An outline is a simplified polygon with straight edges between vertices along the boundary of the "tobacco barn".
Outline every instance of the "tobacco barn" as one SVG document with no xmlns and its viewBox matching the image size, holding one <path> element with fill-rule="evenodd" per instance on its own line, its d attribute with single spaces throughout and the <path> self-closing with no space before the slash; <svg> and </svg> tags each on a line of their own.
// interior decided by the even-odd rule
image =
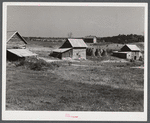
<svg viewBox="0 0 150 123">
<path fill-rule="evenodd" d="M 87 46 L 83 40 L 81 39 L 67 39 L 65 42 L 59 49 L 53 50 L 53 56 L 54 56 L 61 59 L 69 58 L 76 59 L 86 59 L 86 50 Z"/>
<path fill-rule="evenodd" d="M 143 57 L 142 56 L 141 50 L 135 45 L 127 44 L 123 46 L 120 50 L 121 51 L 115 51 L 114 50 L 113 55 L 117 57 L 127 59 L 138 60 Z"/>
<path fill-rule="evenodd" d="M 16 31 L 8 31 L 7 34 L 7 60 L 11 60 L 11 61 L 15 60 L 24 59 L 26 57 L 31 56 L 35 56 L 38 54 L 35 54 L 28 50 L 26 48 L 27 43 L 23 37 Z"/>
</svg>

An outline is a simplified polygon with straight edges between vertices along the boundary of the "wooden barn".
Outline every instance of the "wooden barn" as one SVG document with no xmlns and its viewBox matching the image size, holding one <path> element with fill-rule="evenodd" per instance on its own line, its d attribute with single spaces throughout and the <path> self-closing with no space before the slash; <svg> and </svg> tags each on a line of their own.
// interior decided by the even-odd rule
<svg viewBox="0 0 150 123">
<path fill-rule="evenodd" d="M 118 57 L 121 58 L 129 59 L 136 60 L 138 60 L 143 57 L 142 56 L 141 50 L 135 45 L 127 44 L 123 46 L 120 50 L 121 51 L 115 51 L 114 50 L 113 55 Z"/>
<path fill-rule="evenodd" d="M 59 49 L 53 50 L 53 56 L 54 56 L 61 59 L 67 58 L 76 59 L 86 59 L 86 50 L 87 46 L 83 40 L 81 39 L 67 39 L 66 41 Z"/>
<path fill-rule="evenodd" d="M 35 56 L 38 54 L 35 54 L 30 51 L 26 49 L 26 45 L 27 43 L 23 37 L 16 31 L 8 31 L 7 34 L 7 60 L 13 60 L 24 59 L 26 57 L 31 56 Z"/>
<path fill-rule="evenodd" d="M 97 43 L 97 37 L 95 36 L 88 36 L 84 38 L 84 42 L 87 43 Z"/>
</svg>

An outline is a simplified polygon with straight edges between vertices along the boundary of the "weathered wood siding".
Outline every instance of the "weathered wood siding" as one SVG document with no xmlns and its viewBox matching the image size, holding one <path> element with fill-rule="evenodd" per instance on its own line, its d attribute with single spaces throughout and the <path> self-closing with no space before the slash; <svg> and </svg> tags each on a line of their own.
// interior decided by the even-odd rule
<svg viewBox="0 0 150 123">
<path fill-rule="evenodd" d="M 131 59 L 136 60 L 138 60 L 140 56 L 140 52 L 131 52 Z"/>
<path fill-rule="evenodd" d="M 52 52 L 54 53 L 50 56 L 61 59 L 62 58 L 62 54 L 58 52 Z"/>
<path fill-rule="evenodd" d="M 112 56 L 116 56 L 117 57 L 126 59 L 127 57 L 127 53 L 121 53 L 117 52 L 112 54 L 114 55 Z"/>
<path fill-rule="evenodd" d="M 132 59 L 132 54 L 131 53 L 133 52 L 128 52 L 126 58 L 127 59 Z"/>
<path fill-rule="evenodd" d="M 136 51 L 138 52 L 135 52 L 131 51 L 133 52 L 128 52 L 127 57 L 127 59 L 139 60 L 140 56 L 141 56 L 140 53 L 141 52 Z"/>
<path fill-rule="evenodd" d="M 121 51 L 132 51 L 128 48 L 130 47 L 125 46 L 121 48 Z"/>
<path fill-rule="evenodd" d="M 82 58 L 80 59 L 86 59 L 86 48 L 82 48 L 84 49 L 73 49 L 73 57 L 71 58 L 76 59 Z"/>
<path fill-rule="evenodd" d="M 139 60 L 140 57 L 142 56 L 141 53 L 137 51 L 138 52 L 131 52 L 123 53 L 117 52 L 119 53 L 113 53 L 113 56 L 117 56 L 116 57 L 128 59 Z"/>
<path fill-rule="evenodd" d="M 7 49 L 21 49 L 26 48 L 26 44 L 25 43 L 17 33 L 8 41 L 10 42 L 7 42 Z"/>
<path fill-rule="evenodd" d="M 67 51 L 63 53 L 62 54 L 62 58 L 64 58 L 68 57 L 72 58 L 73 54 L 72 53 L 72 49 Z"/>
<path fill-rule="evenodd" d="M 67 41 L 59 48 L 68 48 L 72 47 L 69 41 Z"/>
</svg>

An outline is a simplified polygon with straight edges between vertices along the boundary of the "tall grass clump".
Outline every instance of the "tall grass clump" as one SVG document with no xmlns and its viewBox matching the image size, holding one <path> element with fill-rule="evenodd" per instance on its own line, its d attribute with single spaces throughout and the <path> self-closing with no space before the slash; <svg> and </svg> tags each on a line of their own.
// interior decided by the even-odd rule
<svg viewBox="0 0 150 123">
<path fill-rule="evenodd" d="M 17 61 L 16 64 L 17 68 L 19 66 L 24 66 L 25 68 L 37 71 L 45 70 L 49 69 L 53 69 L 58 68 L 61 64 L 57 62 L 58 63 L 55 62 L 49 63 L 43 60 L 44 59 L 39 59 L 34 57 L 30 57 L 28 58 L 27 58 L 24 60 Z"/>
</svg>

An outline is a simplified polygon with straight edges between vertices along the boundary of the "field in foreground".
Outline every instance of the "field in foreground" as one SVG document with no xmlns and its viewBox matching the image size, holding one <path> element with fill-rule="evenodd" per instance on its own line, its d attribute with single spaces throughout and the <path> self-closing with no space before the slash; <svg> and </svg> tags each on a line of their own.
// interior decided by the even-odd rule
<svg viewBox="0 0 150 123">
<path fill-rule="evenodd" d="M 130 64 L 124 63 L 95 63 L 92 65 L 85 65 L 85 66 L 80 63 L 75 63 L 69 64 L 64 62 L 63 64 L 58 67 L 54 69 L 50 69 L 42 71 L 36 71 L 28 69 L 23 66 L 19 66 L 17 67 L 11 63 L 7 64 L 7 73 L 6 96 L 6 110 L 35 110 L 64 111 L 143 111 L 143 106 L 144 82 L 143 78 L 144 71 L 143 69 L 131 68 Z"/>
</svg>

